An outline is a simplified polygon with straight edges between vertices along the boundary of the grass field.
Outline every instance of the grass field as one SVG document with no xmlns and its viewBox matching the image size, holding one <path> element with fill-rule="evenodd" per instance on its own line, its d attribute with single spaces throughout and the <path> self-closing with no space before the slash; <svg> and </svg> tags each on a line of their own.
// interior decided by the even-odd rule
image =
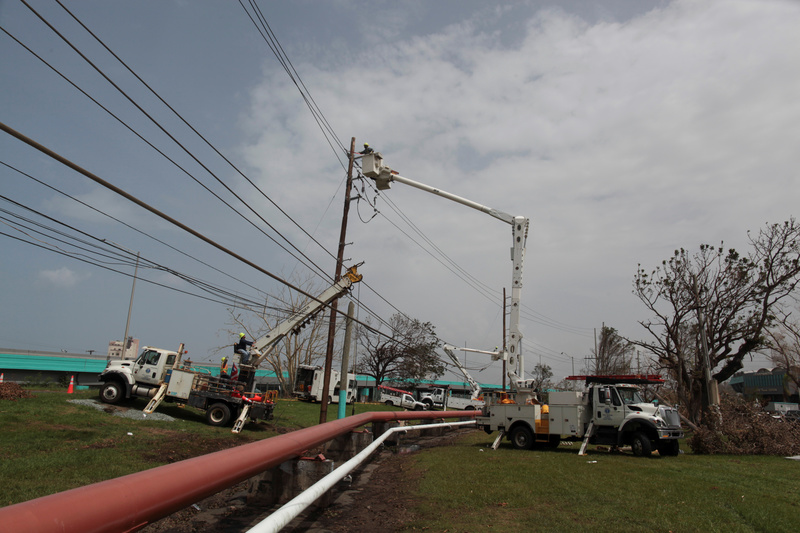
<svg viewBox="0 0 800 533">
<path fill-rule="evenodd" d="M 780 457 L 748 456 L 705 456 L 686 453 L 673 457 L 636 458 L 629 453 L 614 453 L 592 450 L 585 456 L 577 456 L 578 445 L 560 447 L 556 450 L 518 451 L 506 445 L 495 451 L 489 449 L 493 438 L 477 431 L 453 446 L 436 448 L 414 457 L 414 469 L 424 474 L 418 491 L 424 502 L 419 510 L 422 517 L 410 526 L 408 531 L 424 527 L 432 531 L 553 531 L 608 532 L 612 531 L 715 532 L 796 532 L 800 526 L 800 462 Z"/>
<path fill-rule="evenodd" d="M 422 475 L 417 491 L 420 502 L 415 521 L 406 529 L 449 532 L 504 531 L 640 531 L 769 532 L 798 531 L 800 512 L 800 463 L 780 457 L 694 455 L 687 449 L 678 457 L 644 459 L 590 449 L 589 456 L 577 456 L 578 445 L 543 451 L 518 451 L 505 442 L 496 452 L 489 449 L 493 437 L 476 431 L 452 445 L 435 448 L 408 457 L 412 471 Z M 96 398 L 96 392 L 80 392 L 68 396 L 63 389 L 16 401 L 0 401 L 0 483 L 0 506 L 6 505 L 275 435 L 275 427 L 300 428 L 317 423 L 320 405 L 279 400 L 272 424 L 248 424 L 241 435 L 206 425 L 201 412 L 172 405 L 161 406 L 158 411 L 176 418 L 174 422 L 123 419 L 92 408 L 67 402 L 72 399 Z M 389 409 L 382 405 L 357 405 L 356 412 Z M 335 419 L 338 407 L 329 405 L 329 419 Z M 139 399 L 130 405 L 141 410 L 147 402 Z"/>
<path fill-rule="evenodd" d="M 2 455 L 0 462 L 0 507 L 84 485 L 128 474 L 191 457 L 277 435 L 277 427 L 295 429 L 315 425 L 319 419 L 319 404 L 279 400 L 270 424 L 248 424 L 240 434 L 233 434 L 226 428 L 207 426 L 202 411 L 163 403 L 156 412 L 174 417 L 175 421 L 135 420 L 114 416 L 101 410 L 68 402 L 77 399 L 98 399 L 97 391 L 82 391 L 67 395 L 63 388 L 39 393 L 32 398 L 0 401 L 0 448 Z M 355 412 L 394 409 L 387 406 L 358 404 Z M 124 405 L 141 410 L 148 403 L 143 399 L 135 399 Z M 328 420 L 337 419 L 338 405 L 328 405 Z M 352 413 L 352 406 L 348 406 L 347 414 Z"/>
</svg>

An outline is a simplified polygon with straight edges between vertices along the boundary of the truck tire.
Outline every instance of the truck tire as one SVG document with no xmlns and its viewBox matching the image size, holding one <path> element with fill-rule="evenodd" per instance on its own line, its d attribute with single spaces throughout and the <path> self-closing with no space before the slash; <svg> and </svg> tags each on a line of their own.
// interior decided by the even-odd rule
<svg viewBox="0 0 800 533">
<path fill-rule="evenodd" d="M 102 402 L 114 405 L 118 404 L 125 398 L 124 389 L 118 380 L 112 380 L 105 383 L 100 390 L 100 398 Z"/>
<path fill-rule="evenodd" d="M 433 409 L 433 401 L 428 398 L 426 398 L 421 401 L 425 404 L 427 410 L 429 410 Z"/>
<path fill-rule="evenodd" d="M 208 424 L 212 426 L 225 426 L 231 420 L 231 412 L 230 408 L 227 404 L 220 402 L 210 405 L 206 413 L 206 419 Z"/>
<path fill-rule="evenodd" d="M 395 404 L 391 401 L 384 401 L 385 405 L 393 406 Z"/>
<path fill-rule="evenodd" d="M 661 442 L 656 446 L 660 456 L 676 456 L 680 454 L 680 445 L 678 440 L 669 439 L 671 440 L 665 440 Z"/>
<path fill-rule="evenodd" d="M 641 432 L 637 432 L 633 434 L 631 445 L 633 454 L 639 457 L 649 457 L 652 452 L 652 444 L 648 436 Z"/>
<path fill-rule="evenodd" d="M 514 448 L 528 450 L 532 448 L 534 443 L 534 434 L 528 427 L 520 425 L 513 429 L 510 434 L 510 439 Z"/>
</svg>

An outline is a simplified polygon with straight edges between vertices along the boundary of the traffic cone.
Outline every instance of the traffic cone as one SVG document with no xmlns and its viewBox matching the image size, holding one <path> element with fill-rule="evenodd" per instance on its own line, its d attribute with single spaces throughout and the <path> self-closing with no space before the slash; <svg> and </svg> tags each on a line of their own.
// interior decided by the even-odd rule
<svg viewBox="0 0 800 533">
<path fill-rule="evenodd" d="M 3 383 L 4 374 L 2 373 L 0 373 L 0 384 L 4 384 Z"/>
<path fill-rule="evenodd" d="M 74 375 L 72 376 L 69 384 L 67 393 L 70 394 L 74 393 L 73 392 L 74 384 Z"/>
</svg>

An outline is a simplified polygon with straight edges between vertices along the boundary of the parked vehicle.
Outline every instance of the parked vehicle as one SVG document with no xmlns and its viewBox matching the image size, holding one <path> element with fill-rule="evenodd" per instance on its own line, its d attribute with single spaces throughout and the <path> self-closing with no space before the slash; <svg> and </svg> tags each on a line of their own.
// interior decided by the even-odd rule
<svg viewBox="0 0 800 533">
<path fill-rule="evenodd" d="M 481 388 L 479 384 L 469 373 L 456 356 L 454 352 L 459 349 L 466 351 L 484 353 L 497 355 L 501 352 L 490 352 L 465 348 L 458 348 L 452 345 L 444 344 L 443 349 L 455 365 L 462 373 L 469 384 L 471 389 L 471 395 L 468 397 L 461 397 L 453 394 L 451 390 L 440 387 L 433 388 L 433 392 L 422 393 L 420 400 L 425 404 L 427 409 L 439 408 L 443 409 L 460 410 L 473 410 L 482 408 L 485 404 L 481 395 Z"/>
<path fill-rule="evenodd" d="M 152 398 L 143 412 L 151 414 L 162 401 L 177 402 L 203 410 L 206 414 L 206 421 L 213 426 L 225 426 L 233 419 L 248 417 L 253 420 L 270 420 L 275 404 L 259 391 L 245 392 L 246 382 L 212 376 L 208 371 L 203 372 L 182 366 L 180 357 L 183 352 L 183 343 L 177 352 L 146 346 L 136 360 L 111 360 L 99 378 L 104 384 L 100 391 L 100 399 L 107 404 L 116 404 L 126 398 L 135 397 Z"/>
<path fill-rule="evenodd" d="M 413 395 L 408 391 L 389 387 L 381 385 L 378 388 L 380 392 L 380 402 L 409 410 L 414 410 L 418 411 L 427 409 L 426 408 L 425 404 L 414 399 Z"/>
<path fill-rule="evenodd" d="M 295 383 L 294 396 L 301 400 L 316 402 L 321 402 L 325 395 L 323 394 L 324 368 L 320 366 L 304 365 L 298 365 L 295 377 Z M 329 389 L 327 396 L 329 403 L 339 403 L 341 383 L 341 371 L 331 370 Z M 355 401 L 357 393 L 356 380 L 356 375 L 350 372 L 347 376 L 346 391 L 346 403 L 349 404 Z"/>
<path fill-rule="evenodd" d="M 664 382 L 657 376 L 638 376 L 578 376 L 567 379 L 584 379 L 588 388 L 584 391 L 550 392 L 548 404 L 542 405 L 533 397 L 519 393 L 505 396 L 487 403 L 482 416 L 477 418 L 478 426 L 488 432 L 501 431 L 493 446 L 496 447 L 505 435 L 516 449 L 531 449 L 537 446 L 557 447 L 562 440 L 583 440 L 579 453 L 584 455 L 587 444 L 603 444 L 615 447 L 629 445 L 636 456 L 648 456 L 656 449 L 660 455 L 679 455 L 679 439 L 684 437 L 677 409 L 643 401 L 638 385 Z"/>
<path fill-rule="evenodd" d="M 346 293 L 352 285 L 363 279 L 354 266 L 349 269 L 342 278 L 324 291 L 300 310 L 254 341 L 251 348 L 252 355 L 248 364 L 242 364 L 239 354 L 232 356 L 232 367 L 238 371 L 238 379 L 224 379 L 181 366 L 183 343 L 177 353 L 147 346 L 136 361 L 122 360 L 110 361 L 100 377 L 104 383 L 100 395 L 102 401 L 111 404 L 136 396 L 152 398 L 143 412 L 152 413 L 163 400 L 180 402 L 206 411 L 206 420 L 210 425 L 225 426 L 235 417 L 232 432 L 239 433 L 248 417 L 253 420 L 272 418 L 274 403 L 258 392 L 255 385 L 256 370 L 278 343 L 288 335 L 297 332 L 311 319 L 331 302 Z"/>
</svg>

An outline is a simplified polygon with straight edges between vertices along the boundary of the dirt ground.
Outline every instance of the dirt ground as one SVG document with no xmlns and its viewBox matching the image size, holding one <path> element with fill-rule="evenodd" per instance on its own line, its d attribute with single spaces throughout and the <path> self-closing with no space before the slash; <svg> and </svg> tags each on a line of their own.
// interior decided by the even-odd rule
<svg viewBox="0 0 800 533">
<path fill-rule="evenodd" d="M 468 430 L 459 430 L 437 437 L 405 438 L 399 447 L 387 447 L 373 455 L 370 461 L 353 474 L 351 481 L 342 483 L 331 495 L 332 501 L 327 507 L 308 511 L 289 524 L 283 531 L 301 533 L 365 533 L 397 531 L 414 519 L 413 509 L 416 503 L 414 493 L 420 480 L 419 475 L 411 470 L 411 457 L 425 448 L 447 444 Z M 140 531 L 147 533 L 239 533 L 252 528 L 279 507 L 265 508 L 247 500 L 247 481 L 149 526 Z"/>
</svg>

